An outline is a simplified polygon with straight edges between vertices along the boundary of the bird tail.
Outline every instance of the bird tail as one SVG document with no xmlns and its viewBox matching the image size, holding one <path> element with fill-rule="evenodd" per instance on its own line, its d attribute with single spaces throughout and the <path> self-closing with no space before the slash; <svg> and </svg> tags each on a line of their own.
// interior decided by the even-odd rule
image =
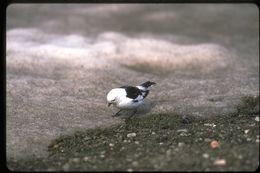
<svg viewBox="0 0 260 173">
<path fill-rule="evenodd" d="M 139 88 L 139 89 L 141 92 L 144 98 L 149 94 L 149 87 L 156 84 L 155 82 L 148 81 L 136 87 L 138 88 Z"/>
<path fill-rule="evenodd" d="M 148 81 L 144 83 L 139 86 L 142 86 L 146 88 L 147 88 L 151 86 L 156 84 L 157 83 L 150 81 Z"/>
</svg>

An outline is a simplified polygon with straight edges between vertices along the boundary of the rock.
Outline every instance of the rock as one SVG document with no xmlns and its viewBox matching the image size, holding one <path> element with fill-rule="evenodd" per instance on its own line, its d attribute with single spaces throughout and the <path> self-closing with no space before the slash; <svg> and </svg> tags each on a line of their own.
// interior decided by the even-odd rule
<svg viewBox="0 0 260 173">
<path fill-rule="evenodd" d="M 178 145 L 178 147 L 181 147 L 185 145 L 185 143 L 181 142 L 179 142 Z"/>
<path fill-rule="evenodd" d="M 132 172 L 134 170 L 132 168 L 128 168 L 127 171 L 128 172 Z"/>
<path fill-rule="evenodd" d="M 59 146 L 60 145 L 56 144 L 52 147 L 54 148 L 58 148 Z"/>
<path fill-rule="evenodd" d="M 243 159 L 243 156 L 242 155 L 238 155 L 238 159 Z"/>
<path fill-rule="evenodd" d="M 183 136 L 190 136 L 192 134 L 188 133 L 185 133 L 183 132 L 178 135 Z"/>
<path fill-rule="evenodd" d="M 92 139 L 88 136 L 85 136 L 84 139 L 86 141 Z"/>
<path fill-rule="evenodd" d="M 136 167 L 137 165 L 138 167 L 138 162 L 136 161 L 135 161 L 131 164 Z"/>
<path fill-rule="evenodd" d="M 245 139 L 249 142 L 252 141 L 252 138 L 247 138 Z"/>
<path fill-rule="evenodd" d="M 245 132 L 243 133 L 247 134 L 249 134 L 247 133 L 251 130 L 247 129 L 243 131 Z"/>
<path fill-rule="evenodd" d="M 185 133 L 189 131 L 186 129 L 178 129 L 177 132 L 179 133 L 184 132 Z"/>
<path fill-rule="evenodd" d="M 255 121 L 259 122 L 259 116 L 257 116 L 256 118 L 255 116 Z"/>
<path fill-rule="evenodd" d="M 212 140 L 210 144 L 211 148 L 214 148 L 212 149 L 217 148 L 219 147 L 219 142 L 215 140 L 213 140 L 213 142 Z"/>
<path fill-rule="evenodd" d="M 217 126 L 213 123 L 205 123 L 204 126 L 216 127 Z"/>
<path fill-rule="evenodd" d="M 80 159 L 78 158 L 73 158 L 71 161 L 75 163 L 79 162 Z"/>
<path fill-rule="evenodd" d="M 205 153 L 201 156 L 206 159 L 209 158 L 209 154 Z"/>
<path fill-rule="evenodd" d="M 126 135 L 128 136 L 126 137 L 131 138 L 136 136 L 136 133 L 130 133 Z"/>
<path fill-rule="evenodd" d="M 139 145 L 139 141 L 135 141 L 134 143 L 138 145 Z"/>
<path fill-rule="evenodd" d="M 110 147 L 114 147 L 114 144 L 112 143 L 109 144 Z"/>
<path fill-rule="evenodd" d="M 86 156 L 82 159 L 85 161 L 88 161 L 89 159 L 90 158 Z"/>
<path fill-rule="evenodd" d="M 219 159 L 215 160 L 213 164 L 215 165 L 222 166 L 226 165 L 226 160 L 224 159 Z"/>
<path fill-rule="evenodd" d="M 186 129 L 179 129 L 178 128 L 177 133 L 179 133 L 180 136 L 189 136 L 191 134 L 186 132 L 188 132 L 188 130 Z"/>
</svg>

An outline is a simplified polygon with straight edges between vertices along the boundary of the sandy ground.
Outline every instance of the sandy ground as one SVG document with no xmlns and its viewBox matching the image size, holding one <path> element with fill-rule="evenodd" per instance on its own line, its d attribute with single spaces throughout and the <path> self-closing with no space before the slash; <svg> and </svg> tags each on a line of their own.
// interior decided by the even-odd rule
<svg viewBox="0 0 260 173">
<path fill-rule="evenodd" d="M 47 155 L 47 147 L 51 141 L 61 135 L 72 133 L 76 131 L 100 127 L 107 127 L 124 122 L 120 119 L 110 117 L 117 110 L 106 107 L 106 95 L 109 90 L 115 87 L 127 84 L 136 85 L 148 80 L 156 81 L 157 85 L 153 88 L 147 100 L 147 105 L 153 106 L 150 112 L 155 113 L 173 113 L 188 116 L 203 116 L 207 117 L 231 113 L 240 102 L 243 96 L 259 96 L 259 33 L 258 8 L 251 4 L 238 4 L 234 5 L 226 4 L 178 4 L 156 5 L 82 4 L 50 4 L 13 4 L 7 8 L 6 56 L 7 76 L 7 123 L 7 157 L 16 159 L 34 155 L 38 157 Z"/>
</svg>

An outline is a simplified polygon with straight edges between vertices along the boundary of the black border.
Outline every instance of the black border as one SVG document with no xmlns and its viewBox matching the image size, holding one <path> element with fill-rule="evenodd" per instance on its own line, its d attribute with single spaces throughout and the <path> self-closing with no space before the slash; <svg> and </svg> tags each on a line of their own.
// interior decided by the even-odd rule
<svg viewBox="0 0 260 173">
<path fill-rule="evenodd" d="M 0 159 L 0 168 L 1 172 L 22 172 L 20 171 L 13 171 L 9 170 L 7 166 L 6 145 L 6 19 L 6 15 L 7 9 L 10 4 L 17 3 L 46 3 L 50 4 L 55 3 L 68 3 L 72 4 L 77 3 L 203 3 L 212 4 L 219 3 L 223 4 L 228 3 L 248 3 L 255 4 L 258 8 L 259 13 L 259 5 L 260 3 L 256 0 L 200 0 L 146 0 L 92 0 L 4 0 L 4 2 L 0 1 L 1 7 L 0 14 L 1 38 L 2 42 L 1 63 L 0 70 L 1 70 L 0 74 L 1 78 L 0 82 L 1 86 L 1 90 L 2 90 L 0 99 L 2 109 L 0 117 L 0 121 L 1 141 L 0 154 L 1 152 Z M 47 171 L 36 171 L 39 172 L 49 172 Z M 258 167 L 255 171 L 259 170 L 259 164 Z M 25 172 L 31 172 L 30 170 Z M 81 172 L 87 172 L 86 170 Z M 72 171 L 75 172 L 77 171 Z M 230 171 L 225 171 L 228 172 Z"/>
<path fill-rule="evenodd" d="M 5 0 L 6 5 L 7 4 L 16 3 L 252 3 L 259 4 L 257 0 Z"/>
</svg>

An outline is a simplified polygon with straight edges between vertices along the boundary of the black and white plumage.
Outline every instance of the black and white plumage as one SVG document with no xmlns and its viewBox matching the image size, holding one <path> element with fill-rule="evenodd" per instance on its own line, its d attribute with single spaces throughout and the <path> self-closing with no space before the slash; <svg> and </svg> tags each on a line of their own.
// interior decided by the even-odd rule
<svg viewBox="0 0 260 173">
<path fill-rule="evenodd" d="M 131 115 L 133 115 L 137 112 L 137 108 L 144 103 L 144 99 L 149 93 L 150 88 L 151 86 L 157 84 L 154 82 L 148 81 L 138 86 L 122 86 L 118 88 L 115 88 L 109 91 L 108 95 L 107 93 L 107 98 L 108 106 L 110 106 L 112 104 L 118 108 L 121 109 L 113 116 L 117 116 L 122 110 L 134 110 L 134 113 Z"/>
</svg>

